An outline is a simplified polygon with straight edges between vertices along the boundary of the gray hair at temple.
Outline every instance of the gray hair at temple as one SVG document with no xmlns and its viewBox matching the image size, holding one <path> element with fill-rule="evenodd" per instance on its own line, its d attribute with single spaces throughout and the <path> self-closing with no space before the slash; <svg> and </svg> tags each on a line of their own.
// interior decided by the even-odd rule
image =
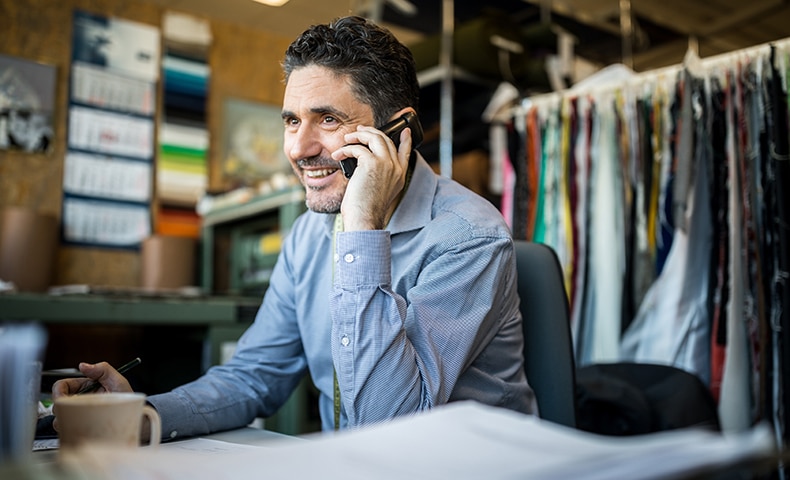
<svg viewBox="0 0 790 480">
<path fill-rule="evenodd" d="M 410 50 L 395 38 L 391 32 L 361 17 L 350 16 L 337 19 L 328 24 L 314 25 L 301 34 L 287 49 L 283 65 L 286 84 L 293 70 L 313 65 L 330 69 L 340 75 L 348 76 L 352 82 L 352 90 L 358 99 L 372 108 L 376 125 L 383 125 L 396 111 L 409 106 L 418 109 L 419 93 L 415 62 Z"/>
</svg>

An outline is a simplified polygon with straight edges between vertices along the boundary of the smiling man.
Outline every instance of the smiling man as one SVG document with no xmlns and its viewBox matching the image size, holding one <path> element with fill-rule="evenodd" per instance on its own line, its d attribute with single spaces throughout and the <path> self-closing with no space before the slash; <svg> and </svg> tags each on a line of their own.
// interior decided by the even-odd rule
<svg viewBox="0 0 790 480">
<path fill-rule="evenodd" d="M 309 28 L 287 50 L 284 63 L 286 85 L 282 111 L 286 155 L 305 189 L 308 211 L 297 220 L 286 240 L 255 321 L 241 338 L 234 356 L 226 365 L 213 367 L 202 377 L 171 392 L 148 397 L 161 417 L 164 438 L 196 435 L 243 426 L 255 418 L 275 414 L 307 373 L 320 392 L 319 405 L 324 430 L 355 427 L 422 411 L 456 400 L 471 400 L 531 413 L 535 400 L 525 378 L 522 357 L 523 344 L 512 240 L 501 215 L 491 204 L 451 180 L 436 175 L 412 145 L 415 123 L 392 137 L 373 127 L 416 111 L 419 92 L 414 63 L 409 50 L 385 30 L 359 17 L 349 17 Z M 129 390 L 129 383 L 105 363 L 79 366 L 88 378 L 98 380 L 105 390 Z M 54 396 L 76 392 L 84 380 L 75 379 L 56 383 Z M 339 160 L 356 158 L 357 168 L 348 179 L 339 168 Z"/>
</svg>

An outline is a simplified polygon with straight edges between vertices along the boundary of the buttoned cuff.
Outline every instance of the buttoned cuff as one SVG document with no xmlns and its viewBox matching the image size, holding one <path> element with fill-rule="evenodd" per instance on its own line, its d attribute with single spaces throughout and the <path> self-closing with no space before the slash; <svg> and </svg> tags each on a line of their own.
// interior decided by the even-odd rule
<svg viewBox="0 0 790 480">
<path fill-rule="evenodd" d="M 178 394 L 171 392 L 147 397 L 147 402 L 157 410 L 161 420 L 161 431 L 162 441 L 172 440 L 179 437 L 195 435 L 193 429 L 185 430 L 190 423 L 195 421 L 191 406 Z"/>
<path fill-rule="evenodd" d="M 342 288 L 351 288 L 363 285 L 371 285 L 375 286 L 391 283 L 391 244 L 389 231 L 379 230 L 366 231 L 339 232 L 336 241 L 335 268 L 335 285 Z"/>
</svg>

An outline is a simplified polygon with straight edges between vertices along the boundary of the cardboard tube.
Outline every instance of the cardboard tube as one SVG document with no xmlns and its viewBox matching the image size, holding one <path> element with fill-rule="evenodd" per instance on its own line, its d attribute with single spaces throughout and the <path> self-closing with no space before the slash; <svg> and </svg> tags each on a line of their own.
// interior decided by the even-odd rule
<svg viewBox="0 0 790 480">
<path fill-rule="evenodd" d="M 141 286 L 146 289 L 170 289 L 194 286 L 195 262 L 195 240 L 191 238 L 174 236 L 155 235 L 143 240 L 141 254 Z"/>
<path fill-rule="evenodd" d="M 54 259 L 58 242 L 57 220 L 54 216 L 42 214 L 20 207 L 5 207 L 0 210 L 0 279 L 13 282 L 19 291 L 43 292 L 50 286 L 54 269 Z"/>
</svg>

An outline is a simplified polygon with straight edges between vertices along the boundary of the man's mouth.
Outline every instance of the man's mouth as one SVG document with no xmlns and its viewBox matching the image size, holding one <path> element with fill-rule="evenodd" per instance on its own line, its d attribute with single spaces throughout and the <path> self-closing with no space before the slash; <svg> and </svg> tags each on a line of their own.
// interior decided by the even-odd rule
<svg viewBox="0 0 790 480">
<path fill-rule="evenodd" d="M 322 169 L 318 169 L 304 170 L 304 174 L 306 178 L 316 179 L 323 178 L 332 174 L 336 172 L 339 168 L 326 168 Z"/>
</svg>

